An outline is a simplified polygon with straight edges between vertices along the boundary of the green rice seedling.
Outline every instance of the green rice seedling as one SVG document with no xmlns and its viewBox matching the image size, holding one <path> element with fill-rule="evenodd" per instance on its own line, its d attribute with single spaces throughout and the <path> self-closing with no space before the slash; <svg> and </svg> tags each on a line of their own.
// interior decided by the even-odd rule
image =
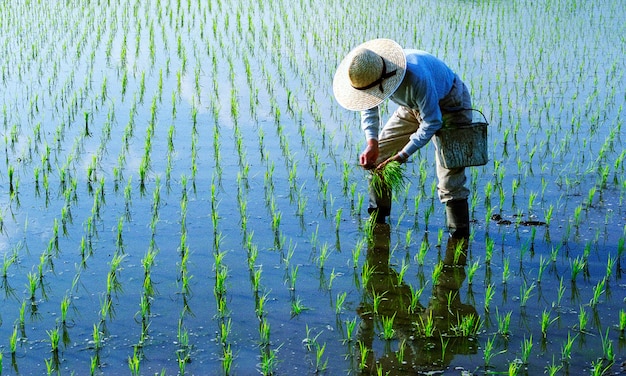
<svg viewBox="0 0 626 376">
<path fill-rule="evenodd" d="M 489 238 L 486 238 L 485 259 L 485 263 L 489 265 L 491 261 L 492 258 L 495 245 L 495 241 L 491 238 L 487 237 Z"/>
<path fill-rule="evenodd" d="M 412 234 L 413 230 L 412 229 L 408 229 L 406 232 L 405 237 L 405 249 L 409 248 L 409 247 L 412 243 Z"/>
<path fill-rule="evenodd" d="M 511 274 L 510 267 L 510 260 L 507 256 L 503 261 L 502 281 L 503 284 L 506 284 Z"/>
<path fill-rule="evenodd" d="M 574 341 L 578 336 L 578 334 L 571 338 L 571 334 L 572 333 L 568 332 L 567 340 L 564 343 L 561 348 L 561 360 L 565 363 L 569 362 L 571 358 L 571 351 Z"/>
<path fill-rule="evenodd" d="M 14 325 L 12 334 L 11 335 L 9 339 L 10 350 L 11 354 L 15 355 L 17 350 L 18 336 L 18 330 L 17 326 Z"/>
<path fill-rule="evenodd" d="M 266 294 L 259 295 L 257 299 L 256 300 L 256 304 L 255 311 L 257 315 L 257 317 L 262 318 L 265 314 L 265 305 L 267 301 L 269 294 L 269 292 L 264 293 Z"/>
<path fill-rule="evenodd" d="M 337 209 L 335 217 L 335 231 L 339 233 L 339 229 L 342 217 L 342 208 L 338 208 L 340 209 Z"/>
<path fill-rule="evenodd" d="M 498 355 L 502 354 L 506 352 L 506 350 L 502 350 L 498 352 L 495 352 L 495 342 L 496 336 L 492 336 L 492 337 L 487 339 L 483 348 L 483 350 L 484 366 L 487 368 L 491 366 L 491 362 L 493 358 L 497 355 Z"/>
<path fill-rule="evenodd" d="M 507 373 L 510 376 L 514 376 L 518 374 L 522 366 L 519 362 L 518 360 L 514 360 L 510 362 L 509 365 Z"/>
<path fill-rule="evenodd" d="M 600 298 L 601 296 L 605 291 L 606 277 L 605 277 L 596 284 L 593 288 L 593 294 L 589 304 L 592 308 L 596 308 L 599 303 Z"/>
<path fill-rule="evenodd" d="M 437 263 L 433 269 L 431 280 L 433 284 L 433 285 L 437 285 L 440 277 L 443 270 L 444 265 L 443 262 L 439 261 L 441 262 Z"/>
<path fill-rule="evenodd" d="M 276 357 L 277 349 L 269 349 L 261 352 L 261 358 L 260 371 L 262 375 L 266 376 L 270 376 L 275 374 L 275 369 L 277 366 L 278 361 Z"/>
<path fill-rule="evenodd" d="M 363 249 L 365 246 L 365 240 L 363 239 L 359 239 L 355 244 L 355 245 L 352 251 L 352 264 L 354 269 L 356 269 L 358 265 L 359 259 Z"/>
<path fill-rule="evenodd" d="M 338 316 L 343 310 L 343 306 L 348 293 L 345 292 L 341 292 L 343 293 L 338 294 L 335 302 L 335 312 Z"/>
<path fill-rule="evenodd" d="M 362 275 L 361 273 L 362 278 L 361 280 L 363 288 L 367 286 L 371 277 L 375 271 L 377 266 L 373 265 L 371 267 L 367 261 L 363 264 L 362 271 Z"/>
<path fill-rule="evenodd" d="M 30 295 L 30 301 L 34 301 L 40 278 L 39 277 L 36 273 L 30 272 L 27 275 L 28 282 L 27 287 Z"/>
<path fill-rule="evenodd" d="M 522 340 L 521 347 L 521 360 L 523 364 L 529 364 L 530 354 L 531 354 L 533 345 L 532 335 L 532 333 L 528 339 L 524 336 L 524 339 Z"/>
<path fill-rule="evenodd" d="M 372 291 L 373 305 L 373 310 L 375 314 L 378 314 L 379 312 L 380 303 L 384 300 L 388 300 L 383 296 L 387 293 L 387 291 L 381 292 L 383 293 L 378 294 L 374 291 Z"/>
<path fill-rule="evenodd" d="M 562 276 L 559 280 L 559 287 L 557 291 L 557 306 L 560 306 L 562 298 L 565 292 L 565 287 L 563 282 L 563 278 Z"/>
<path fill-rule="evenodd" d="M 425 338 L 432 338 L 435 334 L 436 328 L 435 323 L 433 317 L 433 312 L 429 311 L 428 315 L 424 318 L 421 314 L 419 317 L 419 322 L 418 331 L 421 336 Z"/>
<path fill-rule="evenodd" d="M 262 267 L 259 266 L 259 267 L 254 270 L 252 277 L 253 287 L 253 291 L 256 292 L 260 291 L 260 284 L 262 273 Z"/>
<path fill-rule="evenodd" d="M 502 316 L 499 313 L 498 309 L 496 307 L 496 317 L 498 325 L 498 334 L 499 334 L 506 337 L 510 334 L 510 322 L 512 311 L 510 311 L 506 314 Z"/>
<path fill-rule="evenodd" d="M 288 288 L 292 291 L 295 291 L 297 278 L 299 267 L 297 264 L 295 267 L 291 267 L 291 271 L 289 274 L 290 287 Z"/>
<path fill-rule="evenodd" d="M 315 374 L 318 374 L 326 371 L 328 367 L 328 359 L 323 359 L 324 354 L 326 346 L 326 342 L 321 346 L 316 341 L 315 346 Z"/>
<path fill-rule="evenodd" d="M 270 332 L 271 334 L 270 324 L 266 318 L 263 318 L 260 323 L 259 327 L 260 343 L 261 347 L 270 345 Z"/>
<path fill-rule="evenodd" d="M 467 273 L 467 282 L 470 287 L 473 283 L 473 279 L 477 270 L 480 268 L 480 258 L 478 258 L 468 266 Z"/>
<path fill-rule="evenodd" d="M 395 334 L 395 330 L 393 327 L 396 314 L 394 312 L 394 315 L 390 317 L 388 316 L 384 316 L 381 318 L 383 327 L 383 338 L 386 340 L 390 340 L 394 338 Z"/>
<path fill-rule="evenodd" d="M 549 376 L 553 376 L 557 375 L 559 371 L 564 367 L 561 363 L 555 363 L 554 355 L 553 354 L 553 359 L 551 364 L 550 364 L 545 367 L 545 372 L 543 372 L 549 375 Z"/>
<path fill-rule="evenodd" d="M 232 364 L 234 360 L 234 355 L 230 344 L 224 346 L 223 350 L 222 365 L 222 369 L 225 375 L 230 375 L 231 373 Z"/>
<path fill-rule="evenodd" d="M 128 365 L 132 376 L 138 376 L 142 373 L 140 371 L 141 357 L 138 352 L 136 348 L 135 348 L 133 352 L 133 356 L 128 356 Z"/>
<path fill-rule="evenodd" d="M 603 360 L 604 359 L 596 359 L 595 361 L 591 362 L 591 375 L 596 376 L 601 376 L 606 374 L 611 365 L 612 364 L 610 364 L 605 367 Z"/>
<path fill-rule="evenodd" d="M 405 183 L 405 177 L 402 166 L 399 162 L 393 161 L 386 164 L 383 168 L 379 168 L 372 170 L 371 179 L 371 183 L 374 190 L 380 194 L 386 189 L 396 192 L 401 190 Z"/>
<path fill-rule="evenodd" d="M 396 353 L 396 358 L 399 364 L 405 364 L 405 354 L 407 346 L 406 344 L 406 340 L 404 338 L 400 343 L 398 347 L 398 351 Z"/>
<path fill-rule="evenodd" d="M 425 262 L 425 260 L 429 247 L 428 241 L 424 239 L 420 244 L 420 248 L 414 257 L 414 258 L 418 265 L 423 266 Z"/>
<path fill-rule="evenodd" d="M 66 294 L 62 299 L 61 302 L 61 322 L 64 326 L 65 325 L 67 321 L 67 312 L 69 307 L 71 303 L 70 297 Z"/>
<path fill-rule="evenodd" d="M 356 327 L 357 321 L 356 317 L 355 317 L 351 320 L 346 320 L 344 321 L 346 329 L 345 332 L 345 339 L 342 341 L 345 343 L 351 343 L 353 340 L 353 336 Z"/>
<path fill-rule="evenodd" d="M 323 270 L 325 263 L 329 256 L 331 251 L 329 246 L 326 242 L 321 246 L 320 251 L 317 260 L 318 267 Z"/>
<path fill-rule="evenodd" d="M 405 275 L 408 270 L 409 266 L 410 265 L 406 263 L 404 259 L 402 261 L 402 265 L 397 275 L 397 285 L 400 286 L 401 286 Z"/>
<path fill-rule="evenodd" d="M 95 351 L 99 351 L 102 347 L 102 339 L 100 330 L 96 324 L 93 325 L 92 338 L 92 345 Z"/>
<path fill-rule="evenodd" d="M 333 270 L 331 272 L 328 282 L 327 289 L 330 290 L 332 289 L 333 282 L 340 274 L 341 273 L 336 273 L 334 267 Z"/>
<path fill-rule="evenodd" d="M 541 329 L 542 335 L 544 339 L 547 338 L 547 331 L 550 325 L 555 322 L 558 318 L 559 317 L 551 318 L 551 313 L 548 311 L 544 309 L 541 316 Z"/>
<path fill-rule="evenodd" d="M 54 358 L 49 358 L 51 359 L 44 359 L 44 360 L 46 367 L 46 375 L 51 376 L 55 370 L 55 362 Z"/>
<path fill-rule="evenodd" d="M 457 324 L 451 328 L 455 335 L 463 337 L 471 337 L 476 335 L 482 326 L 482 320 L 477 316 L 473 314 L 469 314 L 461 317 L 457 317 Z"/>
<path fill-rule="evenodd" d="M 574 284 L 576 281 L 576 277 L 584 270 L 586 266 L 586 262 L 583 257 L 579 256 L 576 257 L 576 258 L 572 260 L 570 259 L 571 276 L 571 280 Z"/>
<path fill-rule="evenodd" d="M 297 297 L 296 299 L 292 300 L 291 307 L 291 316 L 293 317 L 297 316 L 305 310 L 309 309 L 303 305 L 301 298 Z"/>
<path fill-rule="evenodd" d="M 607 258 L 607 262 L 605 276 L 605 280 L 609 281 L 611 276 L 613 272 L 613 268 L 614 268 L 617 262 L 617 259 L 612 257 L 611 257 L 610 253 Z"/>
<path fill-rule="evenodd" d="M 495 294 L 495 285 L 493 284 L 488 284 L 485 291 L 484 309 L 487 313 L 488 312 L 490 311 L 490 303 L 493 298 Z"/>
<path fill-rule="evenodd" d="M 228 339 L 230 335 L 232 328 L 232 321 L 230 318 L 227 320 L 220 320 L 220 341 L 225 347 L 228 342 Z"/>
<path fill-rule="evenodd" d="M 544 259 L 543 255 L 540 255 L 539 263 L 539 267 L 537 277 L 537 283 L 540 284 L 543 276 L 543 274 L 546 268 L 549 264 L 550 260 L 546 259 Z"/>
<path fill-rule="evenodd" d="M 589 319 L 588 318 L 587 312 L 585 311 L 584 306 L 581 305 L 580 308 L 578 315 L 578 330 L 581 332 L 585 332 L 587 325 Z"/>
<path fill-rule="evenodd" d="M 358 342 L 359 346 L 359 368 L 361 371 L 365 370 L 368 366 L 367 361 L 369 354 L 370 349 L 367 346 L 363 341 L 359 340 Z"/>
<path fill-rule="evenodd" d="M 520 285 L 520 307 L 526 307 L 527 302 L 530 297 L 532 292 L 535 288 L 536 286 L 534 282 L 529 286 L 527 286 L 525 280 L 522 285 L 521 287 Z"/>
<path fill-rule="evenodd" d="M 409 284 L 409 286 L 411 293 L 411 299 L 410 304 L 408 308 L 409 313 L 416 313 L 418 308 L 419 302 L 419 300 L 425 288 L 425 285 L 418 289 L 414 288 L 413 285 Z"/>
<path fill-rule="evenodd" d="M 626 329 L 626 310 L 622 309 L 620 309 L 619 314 L 619 331 L 623 333 Z"/>
<path fill-rule="evenodd" d="M 604 335 L 603 335 L 601 331 L 600 330 L 600 335 L 602 343 L 603 355 L 603 359 L 610 363 L 613 363 L 615 359 L 615 355 L 613 346 L 613 342 L 609 337 L 609 328 L 607 328 Z"/>
<path fill-rule="evenodd" d="M 544 219 L 546 226 L 548 226 L 550 225 L 554 210 L 554 206 L 552 204 L 545 210 L 544 215 Z"/>
</svg>

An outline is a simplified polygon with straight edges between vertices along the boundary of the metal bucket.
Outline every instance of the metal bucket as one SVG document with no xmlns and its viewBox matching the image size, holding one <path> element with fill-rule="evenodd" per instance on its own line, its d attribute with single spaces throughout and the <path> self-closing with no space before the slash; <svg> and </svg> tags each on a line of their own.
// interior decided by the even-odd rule
<svg viewBox="0 0 626 376">
<path fill-rule="evenodd" d="M 488 161 L 487 121 L 483 113 L 484 122 L 474 122 L 467 124 L 456 124 L 444 127 L 435 133 L 433 139 L 435 146 L 437 155 L 442 166 L 448 169 L 464 167 L 485 165 Z"/>
</svg>

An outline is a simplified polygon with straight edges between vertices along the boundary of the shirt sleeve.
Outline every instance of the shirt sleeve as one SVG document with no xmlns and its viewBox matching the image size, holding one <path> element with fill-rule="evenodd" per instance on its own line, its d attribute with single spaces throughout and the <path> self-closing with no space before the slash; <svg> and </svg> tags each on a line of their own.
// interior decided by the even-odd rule
<svg viewBox="0 0 626 376">
<path fill-rule="evenodd" d="M 378 136 L 380 125 L 380 111 L 378 106 L 372 108 L 367 110 L 361 111 L 361 127 L 365 134 L 367 140 L 373 139 L 378 140 Z"/>
<path fill-rule="evenodd" d="M 422 121 L 417 131 L 412 134 L 409 141 L 402 151 L 409 156 L 428 143 L 433 136 L 442 126 L 442 114 L 439 105 L 439 100 L 437 95 L 437 91 L 434 84 L 431 79 L 426 79 L 418 85 L 413 86 L 410 90 L 415 91 L 410 95 L 415 101 L 415 105 L 419 111 L 422 117 Z"/>
</svg>

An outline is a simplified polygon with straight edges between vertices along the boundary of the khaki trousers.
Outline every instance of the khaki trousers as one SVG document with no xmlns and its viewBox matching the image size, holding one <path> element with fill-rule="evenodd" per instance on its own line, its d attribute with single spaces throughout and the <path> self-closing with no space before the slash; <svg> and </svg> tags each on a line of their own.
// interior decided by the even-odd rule
<svg viewBox="0 0 626 376">
<path fill-rule="evenodd" d="M 400 151 L 410 141 L 410 137 L 419 127 L 422 121 L 419 111 L 406 107 L 400 106 L 389 119 L 379 134 L 379 156 L 377 164 L 382 162 Z M 465 84 L 457 77 L 449 94 L 441 100 L 439 104 L 442 114 L 444 126 L 452 127 L 456 124 L 466 124 L 472 121 L 471 100 L 469 92 Z M 439 200 L 443 203 L 453 200 L 468 199 L 469 191 L 465 186 L 466 181 L 465 168 L 446 169 L 441 164 L 435 153 L 436 170 L 438 181 L 437 188 Z M 370 187 L 370 196 L 369 213 L 378 209 L 381 215 L 389 215 L 391 204 L 391 192 L 384 192 L 379 197 Z"/>
</svg>

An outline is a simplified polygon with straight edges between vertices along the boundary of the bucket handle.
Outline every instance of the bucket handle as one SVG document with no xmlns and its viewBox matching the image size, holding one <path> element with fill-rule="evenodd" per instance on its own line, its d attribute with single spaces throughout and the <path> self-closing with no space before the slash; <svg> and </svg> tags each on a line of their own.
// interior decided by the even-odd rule
<svg viewBox="0 0 626 376">
<path fill-rule="evenodd" d="M 477 109 L 473 108 L 453 108 L 455 109 L 446 110 L 448 109 L 444 110 L 447 112 L 451 112 L 470 111 L 474 111 L 479 113 L 483 118 L 486 124 L 490 124 L 489 123 L 484 113 L 481 111 Z"/>
</svg>

